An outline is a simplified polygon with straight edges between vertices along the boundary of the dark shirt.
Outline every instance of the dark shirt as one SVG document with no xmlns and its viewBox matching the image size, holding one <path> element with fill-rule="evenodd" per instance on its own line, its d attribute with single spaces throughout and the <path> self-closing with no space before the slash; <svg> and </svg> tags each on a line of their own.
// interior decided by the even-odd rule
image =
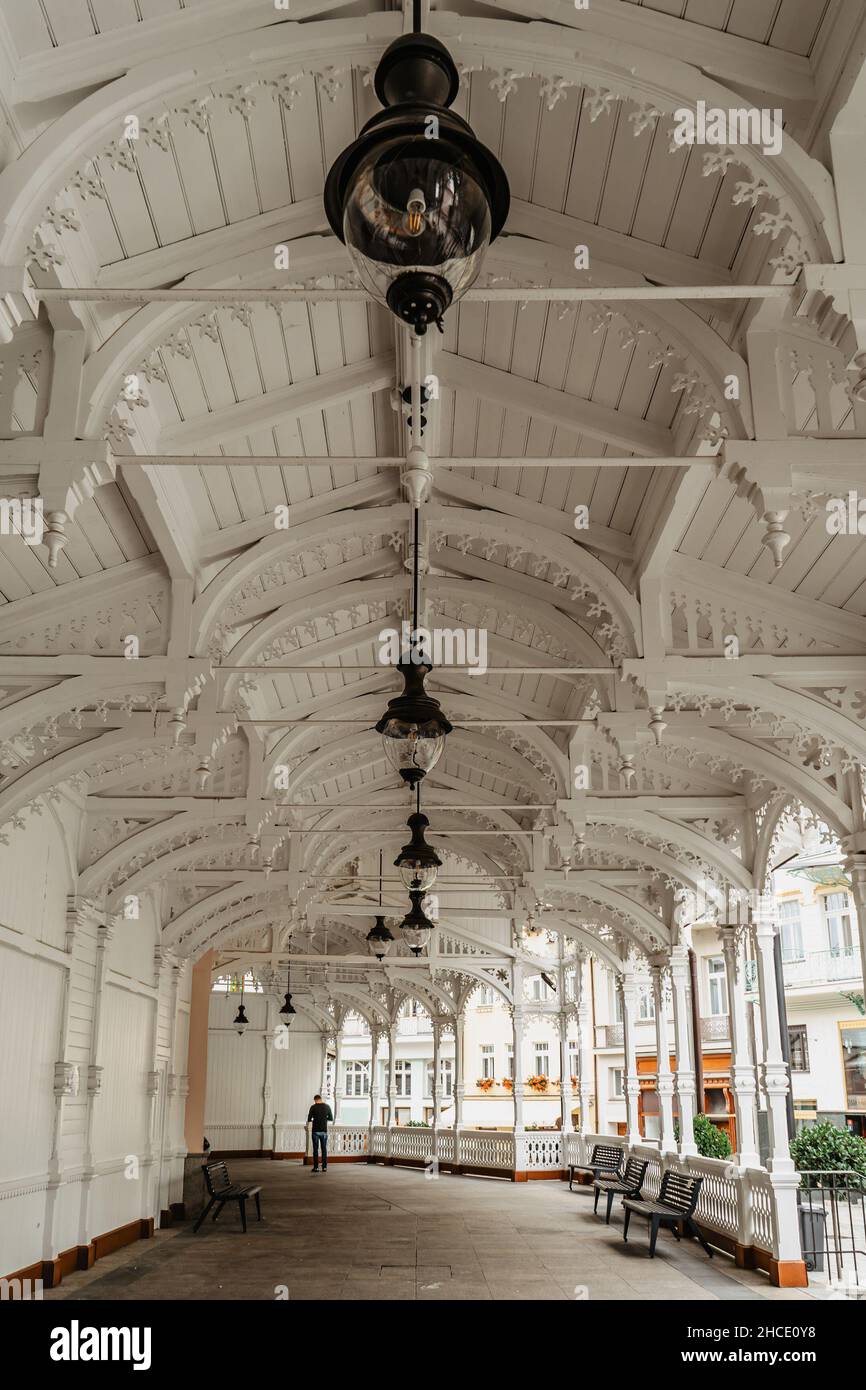
<svg viewBox="0 0 866 1390">
<path fill-rule="evenodd" d="M 308 1123 L 312 1123 L 312 1128 L 313 1132 L 323 1133 L 327 1131 L 327 1126 L 329 1122 L 333 1122 L 333 1115 L 330 1106 L 323 1102 L 311 1105 L 308 1116 Z"/>
</svg>

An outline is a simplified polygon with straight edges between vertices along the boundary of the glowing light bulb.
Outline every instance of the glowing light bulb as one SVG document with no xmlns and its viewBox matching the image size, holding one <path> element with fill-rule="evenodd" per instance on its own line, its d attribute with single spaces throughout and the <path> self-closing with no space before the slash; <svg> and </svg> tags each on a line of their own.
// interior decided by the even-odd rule
<svg viewBox="0 0 866 1390">
<path fill-rule="evenodd" d="M 426 210 L 426 202 L 422 191 L 416 188 L 412 190 L 407 201 L 407 209 L 403 219 L 403 225 L 406 232 L 412 236 L 419 236 L 423 230 Z"/>
</svg>

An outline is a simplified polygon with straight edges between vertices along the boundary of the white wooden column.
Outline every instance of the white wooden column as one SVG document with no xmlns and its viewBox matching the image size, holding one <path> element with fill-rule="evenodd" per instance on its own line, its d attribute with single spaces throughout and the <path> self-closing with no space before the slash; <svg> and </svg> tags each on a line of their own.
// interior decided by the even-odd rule
<svg viewBox="0 0 866 1390">
<path fill-rule="evenodd" d="M 628 965 L 623 973 L 616 978 L 616 986 L 622 1005 L 625 1074 L 624 1083 L 626 1110 L 626 1135 L 629 1145 L 641 1143 L 638 1112 L 639 1080 L 637 1072 L 635 1042 L 635 1028 L 637 1012 L 637 984 L 633 969 Z"/>
<path fill-rule="evenodd" d="M 775 1259 L 778 1267 L 774 1274 L 774 1283 L 803 1285 L 807 1282 L 802 1257 L 797 1198 L 800 1179 L 790 1153 L 788 1131 L 787 1098 L 790 1081 L 782 1050 L 781 1023 L 777 992 L 774 943 L 778 929 L 773 898 L 764 898 L 752 913 L 752 931 L 759 984 L 763 1061 L 759 1071 L 761 1086 L 766 1096 L 769 1137 L 769 1153 L 767 1165 L 773 1190 L 774 1212 Z"/>
<path fill-rule="evenodd" d="M 461 1010 L 455 1015 L 454 1024 L 454 1068 L 453 1083 L 454 1105 L 455 1155 L 455 1163 L 458 1156 L 457 1144 L 458 1140 L 458 1132 L 463 1123 L 463 1110 L 465 1094 L 465 1080 L 464 1076 L 465 1060 L 465 1012 Z"/>
<path fill-rule="evenodd" d="M 676 1154 L 676 1143 L 674 1131 L 673 1106 L 674 1083 L 670 1065 L 670 1044 L 667 1013 L 666 958 L 656 957 L 651 960 L 651 973 L 654 1004 L 657 1064 L 656 1069 L 657 1080 L 656 1084 L 660 1118 L 660 1149 L 662 1154 Z"/>
<path fill-rule="evenodd" d="M 341 1029 L 335 1037 L 335 1074 L 334 1097 L 334 1121 L 336 1125 L 342 1122 L 342 1110 L 345 1097 L 345 1080 L 343 1074 L 343 1038 Z"/>
<path fill-rule="evenodd" d="M 559 1011 L 558 1021 L 559 1029 L 560 1065 L 561 1132 L 570 1132 L 572 1128 L 571 1114 L 572 1094 L 569 1059 L 568 1030 L 569 1016 L 564 1008 Z M 560 979 L 560 989 L 563 983 L 561 974 Z"/>
<path fill-rule="evenodd" d="M 273 1093 L 272 1079 L 273 1075 L 273 1056 L 276 1033 L 274 1019 L 275 999 L 269 992 L 265 997 L 265 1025 L 263 1039 L 264 1055 L 262 1095 L 262 1147 L 266 1150 L 275 1148 L 275 1120 L 272 1103 Z"/>
<path fill-rule="evenodd" d="M 330 1094 L 328 1084 L 328 1055 L 331 1039 L 331 1035 L 327 1033 L 323 1033 L 321 1043 L 322 1056 L 321 1057 L 321 1077 L 319 1090 L 323 1100 L 327 1102 L 330 1098 Z"/>
<path fill-rule="evenodd" d="M 387 1121 L 389 1129 L 394 1124 L 396 1092 L 396 1074 L 395 1070 L 397 1027 L 396 1023 L 392 1023 L 389 1029 L 388 1036 L 389 1047 L 388 1052 L 388 1104 Z"/>
<path fill-rule="evenodd" d="M 771 900 L 752 911 L 752 937 L 755 949 L 760 1000 L 760 1012 L 763 1049 L 763 1062 L 760 1068 L 760 1080 L 767 1102 L 769 1150 L 767 1168 L 772 1172 L 792 1172 L 794 1167 L 789 1148 L 787 1105 L 789 1082 L 788 1072 L 783 1053 L 775 968 L 775 936 L 778 928 L 774 918 L 775 908 Z"/>
<path fill-rule="evenodd" d="M 590 1110 L 595 1091 L 594 1079 L 595 1075 L 594 1061 L 592 1004 L 590 978 L 591 963 L 581 954 L 576 979 L 577 987 L 578 1052 L 579 1062 L 580 1133 L 585 1135 L 591 1132 Z"/>
<path fill-rule="evenodd" d="M 370 1128 L 380 1123 L 378 1114 L 380 1091 L 379 1085 L 378 1048 L 381 1035 L 379 1031 L 371 1028 L 371 1052 L 369 1093 L 370 1101 Z"/>
<path fill-rule="evenodd" d="M 747 1014 L 745 963 L 742 950 L 742 929 L 735 924 L 719 924 L 719 935 L 725 962 L 732 1058 L 731 1069 L 737 1140 L 737 1159 L 741 1167 L 761 1167 L 758 1153 L 756 1103 L 757 1093 L 757 1079 L 749 1048 L 749 1024 Z"/>
<path fill-rule="evenodd" d="M 675 1088 L 678 1104 L 680 1137 L 679 1142 L 679 1152 L 682 1156 L 697 1155 L 693 1124 L 696 1107 L 696 1078 L 692 1053 L 690 984 L 688 950 L 685 945 L 676 945 L 671 952 L 671 976 L 673 1003 L 676 1059 Z"/>
<path fill-rule="evenodd" d="M 866 979 L 866 852 L 858 851 L 848 855 L 844 862 L 844 867 L 851 876 L 852 890 L 856 911 L 860 951 L 860 966 L 862 978 Z"/>
<path fill-rule="evenodd" d="M 515 1133 L 522 1133 L 524 1129 L 524 1089 L 522 1052 L 525 1029 L 525 1017 L 522 1002 L 513 1006 L 511 1011 L 513 1048 L 513 1087 L 514 1127 Z"/>
<path fill-rule="evenodd" d="M 432 1095 L 432 1127 L 434 1131 L 438 1129 L 440 1100 L 440 1081 L 439 1077 L 440 1065 L 440 1056 L 441 1024 L 438 1018 L 434 1018 L 432 1023 L 433 1039 L 433 1071 L 431 1091 Z"/>
</svg>

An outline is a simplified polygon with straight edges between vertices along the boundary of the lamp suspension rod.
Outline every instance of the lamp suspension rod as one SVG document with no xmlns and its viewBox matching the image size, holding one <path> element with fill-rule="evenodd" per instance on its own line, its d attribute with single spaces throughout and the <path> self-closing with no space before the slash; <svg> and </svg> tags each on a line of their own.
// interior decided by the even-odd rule
<svg viewBox="0 0 866 1390">
<path fill-rule="evenodd" d="M 371 302 L 371 296 L 362 289 L 315 288 L 234 289 L 222 288 L 185 288 L 47 287 L 26 285 L 28 297 L 47 303 L 60 302 L 84 303 L 91 302 L 138 305 L 149 303 L 202 303 L 212 305 L 342 302 Z M 474 287 L 461 296 L 461 302 L 591 302 L 661 300 L 722 300 L 783 299 L 790 296 L 794 285 L 726 285 L 696 286 L 524 286 Z"/>
</svg>

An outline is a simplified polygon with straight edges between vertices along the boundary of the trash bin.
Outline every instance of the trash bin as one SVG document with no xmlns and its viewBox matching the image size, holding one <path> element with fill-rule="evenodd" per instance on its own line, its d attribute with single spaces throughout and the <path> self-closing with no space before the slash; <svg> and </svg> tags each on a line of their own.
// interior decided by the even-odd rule
<svg viewBox="0 0 866 1390">
<path fill-rule="evenodd" d="M 824 1264 L 826 1214 L 823 1207 L 800 1204 L 799 1211 L 801 1246 L 807 1271 L 811 1272 L 824 1273 Z"/>
</svg>

